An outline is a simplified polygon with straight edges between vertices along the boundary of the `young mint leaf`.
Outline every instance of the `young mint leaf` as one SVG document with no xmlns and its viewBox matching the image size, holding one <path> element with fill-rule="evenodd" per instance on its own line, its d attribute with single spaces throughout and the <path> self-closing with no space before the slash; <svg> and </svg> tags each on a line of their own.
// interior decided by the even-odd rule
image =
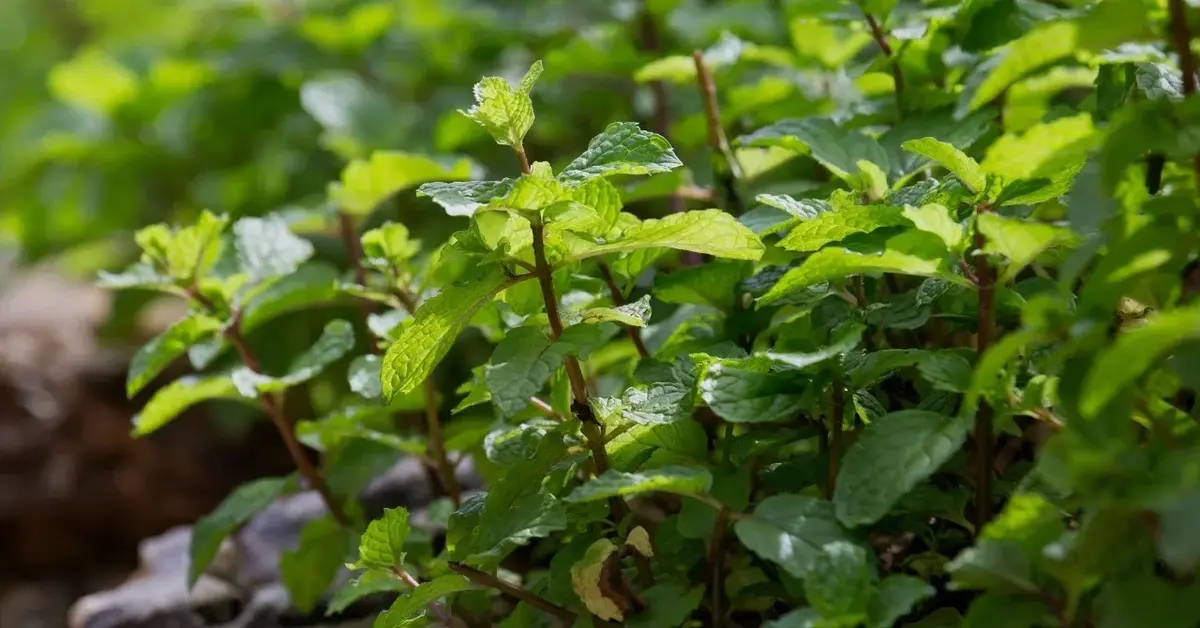
<svg viewBox="0 0 1200 628">
<path fill-rule="evenodd" d="M 903 216 L 915 225 L 917 229 L 937 235 L 945 244 L 948 251 L 959 253 L 965 243 L 965 236 L 962 225 L 952 218 L 948 209 L 940 204 L 929 204 L 918 207 L 908 206 L 903 209 Z"/>
<path fill-rule="evenodd" d="M 982 171 L 997 176 L 1007 183 L 1037 178 L 1045 178 L 1051 180 L 1053 195 L 1039 194 L 1036 198 L 1049 198 L 1067 191 L 1071 180 L 1082 166 L 1091 148 L 1096 144 L 1098 137 L 1090 115 L 1083 113 L 1036 125 L 1019 134 L 1008 133 L 990 146 L 981 165 Z M 1005 204 L 1031 204 L 1029 193 L 1005 201 Z"/>
<path fill-rule="evenodd" d="M 889 159 L 886 151 L 876 140 L 856 130 L 840 127 L 828 118 L 784 119 L 737 140 L 741 144 L 751 146 L 778 146 L 800 151 L 808 150 L 816 160 L 842 179 L 850 179 L 858 170 L 859 160 L 870 162 L 885 171 L 889 170 Z"/>
<path fill-rule="evenodd" d="M 231 378 L 225 374 L 211 377 L 185 376 L 156 391 L 154 395 L 133 419 L 133 436 L 138 437 L 147 435 L 156 431 L 193 405 L 211 399 L 238 399 L 238 392 Z"/>
<path fill-rule="evenodd" d="M 648 323 L 651 316 L 650 295 L 644 295 L 641 299 L 616 307 L 598 307 L 576 312 L 564 312 L 562 317 L 564 324 L 570 325 L 585 324 L 596 325 L 610 322 L 635 327 L 645 327 Z"/>
<path fill-rule="evenodd" d="M 706 367 L 700 377 L 699 386 L 700 396 L 713 411 L 724 420 L 736 423 L 755 422 L 768 422 L 792 419 L 812 401 L 806 393 L 804 379 L 793 374 L 763 372 L 739 367 L 736 361 L 713 361 Z"/>
<path fill-rule="evenodd" d="M 979 164 L 973 159 L 949 143 L 943 142 L 930 137 L 906 141 L 901 145 L 905 150 L 917 154 L 935 161 L 957 176 L 972 192 L 977 194 L 984 190 L 986 186 L 985 176 Z"/>
<path fill-rule="evenodd" d="M 848 532 L 836 519 L 833 503 L 806 496 L 787 494 L 781 494 L 769 497 L 760 502 L 750 518 L 738 520 L 735 526 L 736 535 L 744 545 L 762 558 L 776 563 L 796 578 L 804 578 L 816 558 L 827 543 L 851 540 Z"/>
<path fill-rule="evenodd" d="M 361 598 L 381 593 L 400 592 L 406 589 L 407 585 L 397 578 L 394 573 L 379 571 L 368 571 L 362 573 L 340 589 L 332 596 L 327 606 L 325 616 L 332 616 L 340 614 Z"/>
<path fill-rule="evenodd" d="M 909 613 L 918 602 L 934 596 L 936 592 L 934 588 L 918 578 L 901 574 L 889 575 L 877 585 L 868 605 L 866 628 L 892 628 L 902 616 Z"/>
<path fill-rule="evenodd" d="M 669 142 L 660 135 L 640 129 L 636 122 L 615 122 L 608 125 L 603 132 L 592 139 L 587 149 L 577 158 L 567 165 L 559 175 L 560 180 L 573 184 L 582 183 L 590 179 L 615 175 L 652 175 L 666 172 L 682 166 Z"/>
<path fill-rule="evenodd" d="M 402 567 L 404 559 L 404 544 L 410 534 L 409 513 L 405 508 L 389 508 L 384 510 L 383 515 L 369 524 L 359 541 L 358 548 L 358 560 L 350 567 L 355 570 L 381 569 L 390 572 L 396 567 Z"/>
<path fill-rule="evenodd" d="M 922 232 L 909 232 L 891 238 L 881 252 L 870 254 L 861 254 L 841 248 L 824 248 L 810 255 L 801 265 L 786 272 L 768 293 L 758 299 L 759 305 L 768 305 L 779 301 L 794 293 L 819 283 L 852 275 L 873 272 L 886 272 L 922 276 L 932 276 L 961 281 L 960 277 L 948 273 L 944 246 L 935 238 L 932 243 L 926 238 L 916 237 L 929 235 Z"/>
<path fill-rule="evenodd" d="M 424 583 L 396 600 L 391 607 L 377 618 L 373 624 L 375 628 L 399 628 L 413 625 L 409 622 L 425 609 L 428 605 L 456 592 L 471 590 L 474 586 L 465 578 L 456 574 L 446 574 Z"/>
<path fill-rule="evenodd" d="M 1128 386 L 1140 378 L 1166 354 L 1180 344 L 1200 338 L 1200 305 L 1193 305 L 1163 312 L 1154 316 L 1141 325 L 1119 334 L 1114 342 L 1103 350 L 1094 360 L 1084 379 L 1079 404 L 1080 412 L 1087 417 L 1095 417 Z"/>
<path fill-rule="evenodd" d="M 298 548 L 284 552 L 280 560 L 280 573 L 282 582 L 287 590 L 292 603 L 298 609 L 306 613 L 311 611 L 333 582 L 338 570 L 352 550 L 354 541 L 353 531 L 340 525 L 327 515 L 307 523 L 301 531 Z"/>
<path fill-rule="evenodd" d="M 280 377 L 274 377 L 253 371 L 247 367 L 241 367 L 231 373 L 231 378 L 239 393 L 246 397 L 255 398 L 260 394 L 280 391 L 307 381 L 317 376 L 329 365 L 341 358 L 353 348 L 355 341 L 353 326 L 345 320 L 335 319 L 327 324 L 322 334 L 310 348 L 294 360 L 290 366 L 287 375 Z"/>
<path fill-rule="evenodd" d="M 225 215 L 216 215 L 204 210 L 194 225 L 177 229 L 173 229 L 164 224 L 152 225 L 138 231 L 134 238 L 142 250 L 141 263 L 157 272 L 165 273 L 183 286 L 190 286 L 214 264 L 220 252 L 220 236 L 229 222 Z"/>
<path fill-rule="evenodd" d="M 362 254 L 364 258 L 362 262 L 370 267 L 383 272 L 393 268 L 403 268 L 408 261 L 419 252 L 422 242 L 410 238 L 408 228 L 402 224 L 388 222 L 361 235 Z"/>
<path fill-rule="evenodd" d="M 661 219 L 650 219 L 635 222 L 626 228 L 619 236 L 603 244 L 588 244 L 573 252 L 563 262 L 569 262 L 610 253 L 636 251 L 642 249 L 666 247 L 731 259 L 757 260 L 763 255 L 764 247 L 760 240 L 733 216 L 718 209 L 710 209 L 673 214 Z"/>
<path fill-rule="evenodd" d="M 342 171 L 340 181 L 330 183 L 328 187 L 329 198 L 339 210 L 354 215 L 366 215 L 393 194 L 426 182 L 471 179 L 475 167 L 470 159 L 460 159 L 447 163 L 426 156 L 392 151 L 374 151 L 367 160 L 354 159 Z"/>
<path fill-rule="evenodd" d="M 529 94 L 543 70 L 543 64 L 537 60 L 532 65 L 515 90 L 506 79 L 498 77 L 485 77 L 474 86 L 475 104 L 468 111 L 458 110 L 464 115 L 473 120 L 485 129 L 498 144 L 509 146 L 516 148 L 521 147 L 523 139 L 532 126 L 534 119 L 534 110 Z"/>
<path fill-rule="evenodd" d="M 566 500 L 572 502 L 585 502 L 655 491 L 686 495 L 707 493 L 712 483 L 712 475 L 704 469 L 676 466 L 668 466 L 637 473 L 628 473 L 611 469 L 573 490 Z"/>
<path fill-rule="evenodd" d="M 812 607 L 819 613 L 823 620 L 840 625 L 858 625 L 864 622 L 873 591 L 871 571 L 866 550 L 859 546 L 846 541 L 834 541 L 824 545 L 811 562 L 805 576 L 805 595 Z"/>
<path fill-rule="evenodd" d="M 481 276 L 464 283 L 446 286 L 440 293 L 422 304 L 414 315 L 411 323 L 404 326 L 394 343 L 389 346 L 382 363 L 382 388 L 385 399 L 390 400 L 398 394 L 408 393 L 430 374 L 477 311 L 513 282 L 499 268 L 489 267 Z"/>
<path fill-rule="evenodd" d="M 189 551 L 188 586 L 192 587 L 216 557 L 223 540 L 269 505 L 285 491 L 291 482 L 291 477 L 264 478 L 243 484 L 230 493 L 214 511 L 198 520 L 192 530 Z"/>
<path fill-rule="evenodd" d="M 294 235 L 286 221 L 281 216 L 273 215 L 264 218 L 248 217 L 238 220 L 233 228 L 238 260 L 241 270 L 248 275 L 252 284 L 293 273 L 314 254 L 314 249 L 311 243 Z"/>
<path fill-rule="evenodd" d="M 883 205 L 851 206 L 850 207 L 822 213 L 813 219 L 802 222 L 795 227 L 779 242 L 779 246 L 789 250 L 803 252 L 816 251 L 828 243 L 839 241 L 853 234 L 869 232 L 884 227 L 901 225 L 905 224 L 902 208 Z"/>
<path fill-rule="evenodd" d="M 431 198 L 434 202 L 443 207 L 447 214 L 454 216 L 470 216 L 480 207 L 508 194 L 517 180 L 506 178 L 498 181 L 439 182 L 422 184 L 418 189 L 417 195 Z"/>
<path fill-rule="evenodd" d="M 139 392 L 176 359 L 184 354 L 190 346 L 207 338 L 217 332 L 222 327 L 219 320 L 201 313 L 191 313 L 141 347 L 133 357 L 130 363 L 126 384 L 126 394 L 131 398 Z"/>
<path fill-rule="evenodd" d="M 952 418 L 921 410 L 903 410 L 886 415 L 868 426 L 845 454 L 837 480 L 834 500 L 839 521 L 850 527 L 873 523 L 887 514 L 898 499 L 933 473 L 960 448 L 971 428 L 972 421 L 960 418 Z"/>
<path fill-rule="evenodd" d="M 1010 281 L 1026 266 L 1031 263 L 1044 251 L 1056 245 L 1073 241 L 1076 237 L 1070 230 L 1052 225 L 999 216 L 993 213 L 977 215 L 976 222 L 977 228 L 985 237 L 984 252 L 1001 255 L 1007 259 L 1008 263 L 999 279 L 1002 283 Z"/>
<path fill-rule="evenodd" d="M 169 275 L 159 273 L 151 264 L 140 262 L 131 265 L 119 273 L 100 271 L 97 276 L 97 285 L 102 288 L 113 289 L 142 289 L 166 292 L 177 292 L 173 278 Z"/>
</svg>

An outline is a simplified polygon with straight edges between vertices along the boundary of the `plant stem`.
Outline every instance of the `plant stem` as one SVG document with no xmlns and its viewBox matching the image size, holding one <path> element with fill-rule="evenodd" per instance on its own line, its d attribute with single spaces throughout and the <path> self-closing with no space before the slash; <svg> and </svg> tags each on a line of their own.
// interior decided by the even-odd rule
<svg viewBox="0 0 1200 628">
<path fill-rule="evenodd" d="M 974 433 L 976 449 L 975 524 L 977 530 L 981 530 L 991 517 L 991 476 L 993 464 L 993 410 L 985 399 L 979 406 Z M 978 307 L 977 354 L 982 358 L 994 340 L 995 330 L 995 311 L 994 307 L 995 285 L 995 275 L 983 250 L 985 243 L 983 236 L 976 225 L 974 237 L 975 254 L 973 262 L 978 288 Z M 979 204 L 976 209 L 977 216 L 991 210 L 987 204 Z"/>
<path fill-rule="evenodd" d="M 723 622 L 721 606 L 723 594 L 722 592 L 723 576 L 722 546 L 725 532 L 730 516 L 730 510 L 726 507 L 722 507 L 719 511 L 711 533 L 707 550 L 707 560 L 710 570 L 710 594 L 713 626 L 720 626 Z"/>
<path fill-rule="evenodd" d="M 1168 0 L 1168 7 L 1170 19 L 1170 34 L 1171 42 L 1179 58 L 1183 92 L 1185 97 L 1191 97 L 1197 90 L 1197 61 L 1190 48 L 1191 35 L 1188 27 L 1184 0 Z M 1197 181 L 1197 186 L 1200 187 L 1200 154 L 1193 156 L 1193 167 Z"/>
<path fill-rule="evenodd" d="M 426 428 L 429 442 L 429 453 L 443 488 L 454 504 L 456 508 L 461 505 L 461 489 L 455 473 L 454 465 L 450 463 L 445 446 L 444 436 L 440 420 L 436 383 L 431 375 L 422 384 L 424 396 Z M 395 292 L 406 310 L 411 317 L 418 308 L 416 298 L 404 289 L 400 289 Z"/>
<path fill-rule="evenodd" d="M 626 304 L 626 300 L 621 290 L 617 285 L 609 267 L 607 263 L 601 260 L 598 264 L 602 277 L 606 282 L 610 291 L 611 297 L 615 305 L 619 307 Z M 634 345 L 639 355 L 643 359 L 649 359 L 650 353 L 642 340 L 638 328 L 631 326 L 626 326 L 626 331 L 628 336 Z"/>
<path fill-rule="evenodd" d="M 843 437 L 844 397 L 844 385 L 843 376 L 839 368 L 835 374 L 831 389 L 830 418 L 830 436 L 828 452 L 828 462 L 826 484 L 826 499 L 832 499 L 836 486 L 836 480 L 839 470 L 842 441 Z"/>
<path fill-rule="evenodd" d="M 889 58 L 893 78 L 897 112 L 897 119 L 903 118 L 905 106 L 905 83 L 900 63 L 887 39 L 886 34 L 874 16 L 866 12 L 865 16 L 873 38 L 883 54 Z"/>
<path fill-rule="evenodd" d="M 530 398 L 530 402 L 534 408 L 549 418 L 560 420 L 564 420 L 564 417 L 558 412 L 547 402 L 535 396 Z"/>
<path fill-rule="evenodd" d="M 743 178 L 744 170 L 731 149 L 721 122 L 715 84 L 701 50 L 695 50 L 692 55 L 697 72 L 698 85 L 704 102 L 707 125 L 709 146 L 713 153 L 713 165 L 716 182 L 719 188 L 723 190 L 728 211 L 737 208 L 739 213 L 744 211 L 736 187 L 736 182 Z"/>
<path fill-rule="evenodd" d="M 654 131 L 668 140 L 671 121 L 670 105 L 667 86 L 664 81 L 653 81 L 648 83 L 654 98 Z M 651 56 L 658 57 L 662 50 L 660 33 L 656 18 L 652 12 L 644 7 L 639 18 L 641 49 Z M 686 210 L 684 199 L 679 193 L 673 193 L 668 198 L 670 208 L 673 213 L 678 213 Z M 699 256 L 692 252 L 685 252 L 685 260 L 689 254 L 695 258 L 694 263 L 699 263 Z"/>
<path fill-rule="evenodd" d="M 460 563 L 450 562 L 448 565 L 451 570 L 463 576 L 474 583 L 497 590 L 559 619 L 569 625 L 573 625 L 577 616 L 571 611 L 535 594 L 520 586 L 501 580 L 495 576 Z"/>
<path fill-rule="evenodd" d="M 319 470 L 309 459 L 295 436 L 291 425 L 278 398 L 273 393 L 263 393 L 260 397 L 261 405 L 276 428 L 297 468 L 312 488 L 318 492 L 335 521 L 344 526 L 350 526 L 351 522 L 339 502 L 332 494 Z M 235 312 L 231 323 L 224 334 L 235 349 L 246 368 L 256 373 L 261 373 L 261 365 L 252 352 L 240 330 L 241 322 L 241 312 Z M 194 292 L 194 296 L 212 310 L 212 303 L 205 298 L 201 298 L 198 292 Z"/>
<path fill-rule="evenodd" d="M 522 174 L 530 174 L 531 170 L 530 164 L 526 153 L 523 144 L 513 147 L 518 160 Z"/>
</svg>

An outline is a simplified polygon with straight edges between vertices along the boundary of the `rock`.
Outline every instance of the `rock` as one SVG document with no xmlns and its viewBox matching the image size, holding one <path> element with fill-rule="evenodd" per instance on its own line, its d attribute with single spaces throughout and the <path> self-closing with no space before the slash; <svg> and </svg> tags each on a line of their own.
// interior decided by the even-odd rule
<svg viewBox="0 0 1200 628">
<path fill-rule="evenodd" d="M 11 589 L 0 598 L 0 626 L 7 628 L 66 628 L 65 611 L 70 605 L 74 597 L 74 591 L 61 583 L 37 582 L 24 584 Z"/>
<path fill-rule="evenodd" d="M 70 628 L 274 628 L 303 625 L 353 628 L 370 626 L 375 616 L 386 608 L 386 602 L 356 606 L 336 618 L 324 618 L 322 604 L 309 616 L 292 609 L 286 592 L 279 580 L 278 565 L 281 554 L 294 546 L 305 524 L 327 512 L 317 492 L 306 491 L 277 500 L 247 524 L 233 539 L 227 539 L 210 570 L 190 593 L 186 589 L 191 526 L 181 526 L 144 541 L 139 548 L 140 567 L 132 578 L 121 586 L 81 598 L 71 610 Z M 370 484 L 361 499 L 368 516 L 378 516 L 385 507 L 404 506 L 413 511 L 413 522 L 427 521 L 422 508 L 433 499 L 423 467 L 415 458 L 404 458 Z M 480 481 L 469 465 L 463 465 L 458 476 L 465 489 L 479 487 Z M 348 571 L 339 575 L 340 580 L 350 577 Z"/>
</svg>

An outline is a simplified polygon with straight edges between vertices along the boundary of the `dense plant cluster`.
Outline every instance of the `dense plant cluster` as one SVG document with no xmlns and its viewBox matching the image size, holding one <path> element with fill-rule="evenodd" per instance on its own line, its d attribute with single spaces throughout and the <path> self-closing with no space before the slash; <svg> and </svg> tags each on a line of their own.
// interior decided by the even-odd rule
<svg viewBox="0 0 1200 628">
<path fill-rule="evenodd" d="M 482 128 L 507 156 L 485 170 L 471 158 L 356 148 L 326 193 L 328 213 L 285 211 L 236 219 L 207 211 L 186 228 L 157 224 L 137 232 L 141 260 L 103 284 L 171 292 L 189 300 L 189 314 L 140 350 L 129 372 L 128 393 L 137 394 L 184 353 L 199 372 L 158 388 L 134 421 L 136 434 L 150 434 L 196 402 L 224 398 L 257 404 L 276 425 L 298 466 L 298 475 L 245 484 L 196 526 L 191 549 L 193 581 L 204 572 L 223 539 L 278 496 L 305 486 L 320 492 L 330 512 L 308 526 L 280 567 L 295 606 L 337 614 L 365 595 L 394 591 L 396 600 L 375 626 L 441 625 L 820 626 L 1196 626 L 1200 620 L 1200 403 L 1200 290 L 1196 68 L 1190 35 L 1200 14 L 1179 0 L 1050 3 L 998 0 L 922 3 L 784 2 L 791 46 L 747 41 L 727 32 L 705 51 L 629 64 L 661 106 L 673 90 L 689 93 L 696 109 L 673 126 L 609 119 L 586 144 L 540 161 L 534 107 L 540 79 L 606 61 L 559 51 L 511 78 L 487 77 L 474 86 L 474 104 L 453 114 Z M 387 454 L 420 457 L 443 497 L 417 527 L 400 507 L 368 522 L 354 497 Z M 284 315 L 330 303 L 345 304 L 316 337 L 267 365 L 248 338 Z M 443 242 L 419 238 L 404 214 L 381 212 L 394 196 L 413 189 L 423 211 L 445 210 L 458 229 Z M 302 233 L 314 223 L 336 225 L 349 263 L 335 269 Z M 698 131 L 706 157 L 687 168 L 665 136 Z M 450 398 L 436 380 L 449 355 L 471 370 Z M 454 469 L 469 458 L 487 483 L 480 492 L 461 491 Z M 337 20 L 370 20 L 364 4 L 349 16 L 306 25 L 325 42 L 337 40 Z M 322 399 L 314 416 L 292 416 L 285 392 Z M 670 19 L 681 3 L 649 2 L 640 20 Z M 355 579 L 334 587 L 336 573 L 349 562 Z"/>
</svg>

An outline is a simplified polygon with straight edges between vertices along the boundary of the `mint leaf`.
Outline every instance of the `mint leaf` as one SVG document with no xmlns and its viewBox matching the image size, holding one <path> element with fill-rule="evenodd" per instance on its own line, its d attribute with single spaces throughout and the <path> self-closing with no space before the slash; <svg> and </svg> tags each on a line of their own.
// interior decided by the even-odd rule
<svg viewBox="0 0 1200 628">
<path fill-rule="evenodd" d="M 645 327 L 648 323 L 651 315 L 650 296 L 646 294 L 639 300 L 615 307 L 598 307 L 576 312 L 563 312 L 563 323 L 569 325 L 585 324 L 596 325 L 610 322 L 635 327 Z"/>
<path fill-rule="evenodd" d="M 338 270 L 326 263 L 311 262 L 302 265 L 292 273 L 282 277 L 254 295 L 246 304 L 242 314 L 241 330 L 246 333 L 284 314 L 331 302 L 338 298 L 337 284 Z"/>
<path fill-rule="evenodd" d="M 947 417 L 923 410 L 903 410 L 886 415 L 869 425 L 846 453 L 837 480 L 834 501 L 839 521 L 850 527 L 873 523 L 887 514 L 897 500 L 933 473 L 961 447 L 973 423 L 969 420 Z"/>
<path fill-rule="evenodd" d="M 139 392 L 176 359 L 184 354 L 190 346 L 211 336 L 222 327 L 219 320 L 201 313 L 191 313 L 141 347 L 131 359 L 126 384 L 126 395 L 131 398 Z"/>
<path fill-rule="evenodd" d="M 874 592 L 867 607 L 867 628 L 891 628 L 899 618 L 909 613 L 918 602 L 933 597 L 936 592 L 934 588 L 918 578 L 901 574 L 889 576 L 879 583 Z"/>
<path fill-rule="evenodd" d="M 905 150 L 928 158 L 938 163 L 954 174 L 974 193 L 982 192 L 986 186 L 985 176 L 979 164 L 973 159 L 949 143 L 943 142 L 930 137 L 906 141 L 901 145 Z"/>
<path fill-rule="evenodd" d="M 317 376 L 329 365 L 341 358 L 353 348 L 355 341 L 353 326 L 345 320 L 336 319 L 326 324 L 322 334 L 312 346 L 291 363 L 288 374 L 279 378 L 255 372 L 246 367 L 239 368 L 231 374 L 231 378 L 239 393 L 246 397 L 255 398 L 260 394 L 280 391 L 307 381 Z"/>
<path fill-rule="evenodd" d="M 813 220 L 823 213 L 832 210 L 827 202 L 816 199 L 795 199 L 787 195 L 760 194 L 755 198 L 759 203 L 781 210 L 794 217 L 804 220 Z"/>
<path fill-rule="evenodd" d="M 378 569 L 390 571 L 394 568 L 402 566 L 404 559 L 404 544 L 410 533 L 408 510 L 401 508 L 389 508 L 384 510 L 383 515 L 369 524 L 359 541 L 358 548 L 358 560 L 350 567 L 355 570 Z"/>
<path fill-rule="evenodd" d="M 381 272 L 385 272 L 395 268 L 402 268 L 420 250 L 421 242 L 410 238 L 408 228 L 402 224 L 389 222 L 381 226 L 366 232 L 361 237 L 363 259 L 362 263 Z"/>
<path fill-rule="evenodd" d="M 615 122 L 608 125 L 603 132 L 592 139 L 584 153 L 567 165 L 559 175 L 559 179 L 569 183 L 581 183 L 593 178 L 617 175 L 649 175 L 667 172 L 682 166 L 667 140 L 660 135 L 640 129 L 636 122 Z"/>
<path fill-rule="evenodd" d="M 738 367 L 736 361 L 722 361 L 711 362 L 702 372 L 699 383 L 700 398 L 720 417 L 731 422 L 768 422 L 794 419 L 798 413 L 810 403 L 810 399 L 804 394 L 804 380 L 792 374 L 762 372 Z"/>
<path fill-rule="evenodd" d="M 248 275 L 252 284 L 293 273 L 314 254 L 314 249 L 311 243 L 294 235 L 286 221 L 281 216 L 274 215 L 264 218 L 246 217 L 237 221 L 233 227 L 234 241 L 241 270 Z"/>
<path fill-rule="evenodd" d="M 476 166 L 468 159 L 459 159 L 449 164 L 426 156 L 392 151 L 374 151 L 367 160 L 357 159 L 351 161 L 342 171 L 340 181 L 329 183 L 328 196 L 339 210 L 354 215 L 366 215 L 392 195 L 425 182 L 466 179 L 470 179 Z"/>
<path fill-rule="evenodd" d="M 849 180 L 858 170 L 858 162 L 862 160 L 872 163 L 885 171 L 889 170 L 889 159 L 886 151 L 876 140 L 856 130 L 838 127 L 836 123 L 826 118 L 807 118 L 782 120 L 738 139 L 739 143 L 751 146 L 776 146 L 803 151 L 807 149 L 817 161 L 828 168 L 837 176 Z"/>
<path fill-rule="evenodd" d="M 752 267 L 748 262 L 718 260 L 699 266 L 682 268 L 669 273 L 659 273 L 655 275 L 653 292 L 655 297 L 667 303 L 707 305 L 721 309 L 732 309 L 738 296 L 740 282 L 749 277 Z"/>
<path fill-rule="evenodd" d="M 850 540 L 848 533 L 836 519 L 833 503 L 806 496 L 783 494 L 766 498 L 756 507 L 751 518 L 738 520 L 735 526 L 736 535 L 745 546 L 761 557 L 776 563 L 796 578 L 804 578 L 816 558 L 827 543 Z"/>
<path fill-rule="evenodd" d="M 185 376 L 158 390 L 137 415 L 132 420 L 134 426 L 133 435 L 139 437 L 147 435 L 156 431 L 193 405 L 211 399 L 238 399 L 238 391 L 230 377 L 222 375 L 209 377 L 193 376 Z"/>
<path fill-rule="evenodd" d="M 650 219 L 635 222 L 624 229 L 620 235 L 602 244 L 583 244 L 564 261 L 568 262 L 609 253 L 666 247 L 731 259 L 758 260 L 762 255 L 764 248 L 760 240 L 748 229 L 729 214 L 717 209 L 709 209 L 675 214 L 659 219 Z"/>
<path fill-rule="evenodd" d="M 192 587 L 216 557 L 223 540 L 269 505 L 285 491 L 290 484 L 291 478 L 264 478 L 243 484 L 235 489 L 209 514 L 199 519 L 192 530 L 189 551 L 188 586 Z"/>
<path fill-rule="evenodd" d="M 368 424 L 371 419 L 386 416 L 386 409 L 375 407 L 353 407 L 316 421 L 303 420 L 296 423 L 297 438 L 307 446 L 323 451 L 334 451 L 348 440 L 355 439 L 370 441 L 405 453 L 418 454 L 424 453 L 425 445 L 419 437 L 407 437 L 383 431 Z"/>
<path fill-rule="evenodd" d="M 355 602 L 364 597 L 387 592 L 400 592 L 406 589 L 407 585 L 403 583 L 392 573 L 379 571 L 368 571 L 361 574 L 336 592 L 329 601 L 325 615 L 330 616 L 340 614 Z"/>
<path fill-rule="evenodd" d="M 628 473 L 611 469 L 573 490 L 566 500 L 572 502 L 584 502 L 654 491 L 686 495 L 706 493 L 712 485 L 712 476 L 707 470 L 680 466 L 668 466 L 637 473 Z"/>
<path fill-rule="evenodd" d="M 551 343 L 549 337 L 539 329 L 531 327 L 519 327 L 510 331 L 495 349 L 490 364 L 485 367 L 485 381 L 493 402 L 505 416 L 514 416 L 528 407 L 531 397 L 539 393 L 554 371 L 560 367 L 571 347 L 564 343 Z"/>
<path fill-rule="evenodd" d="M 952 218 L 948 209 L 940 204 L 929 204 L 918 207 L 908 206 L 903 209 L 903 216 L 915 225 L 918 230 L 934 234 L 945 243 L 947 250 L 958 253 L 965 244 L 965 236 L 962 225 Z"/>
<path fill-rule="evenodd" d="M 680 584 L 672 582 L 662 582 L 642 592 L 642 596 L 646 603 L 646 609 L 641 613 L 627 620 L 625 624 L 631 628 L 674 628 L 685 625 L 693 613 L 700 605 L 703 598 L 705 587 L 697 586 L 687 588 Z"/>
<path fill-rule="evenodd" d="M 465 578 L 456 574 L 447 574 L 421 584 L 410 592 L 398 598 L 391 607 L 377 618 L 374 624 L 375 628 L 397 628 L 412 625 L 408 622 L 419 614 L 428 605 L 456 592 L 471 590 L 474 586 Z"/>
<path fill-rule="evenodd" d="M 462 114 L 476 122 L 488 132 L 498 144 L 509 146 L 516 148 L 522 145 L 523 139 L 532 126 L 534 119 L 534 110 L 529 94 L 543 70 L 542 62 L 536 61 L 532 65 L 515 90 L 506 79 L 498 77 L 485 77 L 474 86 L 475 105 L 465 111 L 459 110 Z"/>
<path fill-rule="evenodd" d="M 822 213 L 813 219 L 802 222 L 795 227 L 779 242 L 779 246 L 790 250 L 802 252 L 816 251 L 826 244 L 842 240 L 846 237 L 858 233 L 866 233 L 879 228 L 906 224 L 901 208 L 883 205 L 869 205 L 867 206 L 854 206 Z"/>
<path fill-rule="evenodd" d="M 846 541 L 834 541 L 824 545 L 811 562 L 805 576 L 805 595 L 811 605 L 825 621 L 835 622 L 839 625 L 859 625 L 866 619 L 867 611 L 872 595 L 872 575 L 869 567 L 867 552 L 862 547 Z"/>
<path fill-rule="evenodd" d="M 464 283 L 446 286 L 439 294 L 424 302 L 415 313 L 410 324 L 406 324 L 385 354 L 382 365 L 382 391 L 388 401 L 398 394 L 405 394 L 421 383 L 430 374 L 477 311 L 511 283 L 502 271 L 493 267 L 485 270 L 482 276 Z"/>
<path fill-rule="evenodd" d="M 515 184 L 515 180 L 506 178 L 498 181 L 443 182 L 422 184 L 418 189 L 418 196 L 425 196 L 430 198 L 452 216 L 470 216 L 480 207 L 489 203 L 495 199 L 505 196 Z"/>
<path fill-rule="evenodd" d="M 991 213 L 977 215 L 977 228 L 985 237 L 984 252 L 1001 255 L 1007 259 L 1008 263 L 999 279 L 1002 282 L 1010 281 L 1026 266 L 1031 263 L 1044 251 L 1056 245 L 1072 241 L 1075 237 L 1071 230 L 1046 224 L 1004 217 Z"/>
</svg>

